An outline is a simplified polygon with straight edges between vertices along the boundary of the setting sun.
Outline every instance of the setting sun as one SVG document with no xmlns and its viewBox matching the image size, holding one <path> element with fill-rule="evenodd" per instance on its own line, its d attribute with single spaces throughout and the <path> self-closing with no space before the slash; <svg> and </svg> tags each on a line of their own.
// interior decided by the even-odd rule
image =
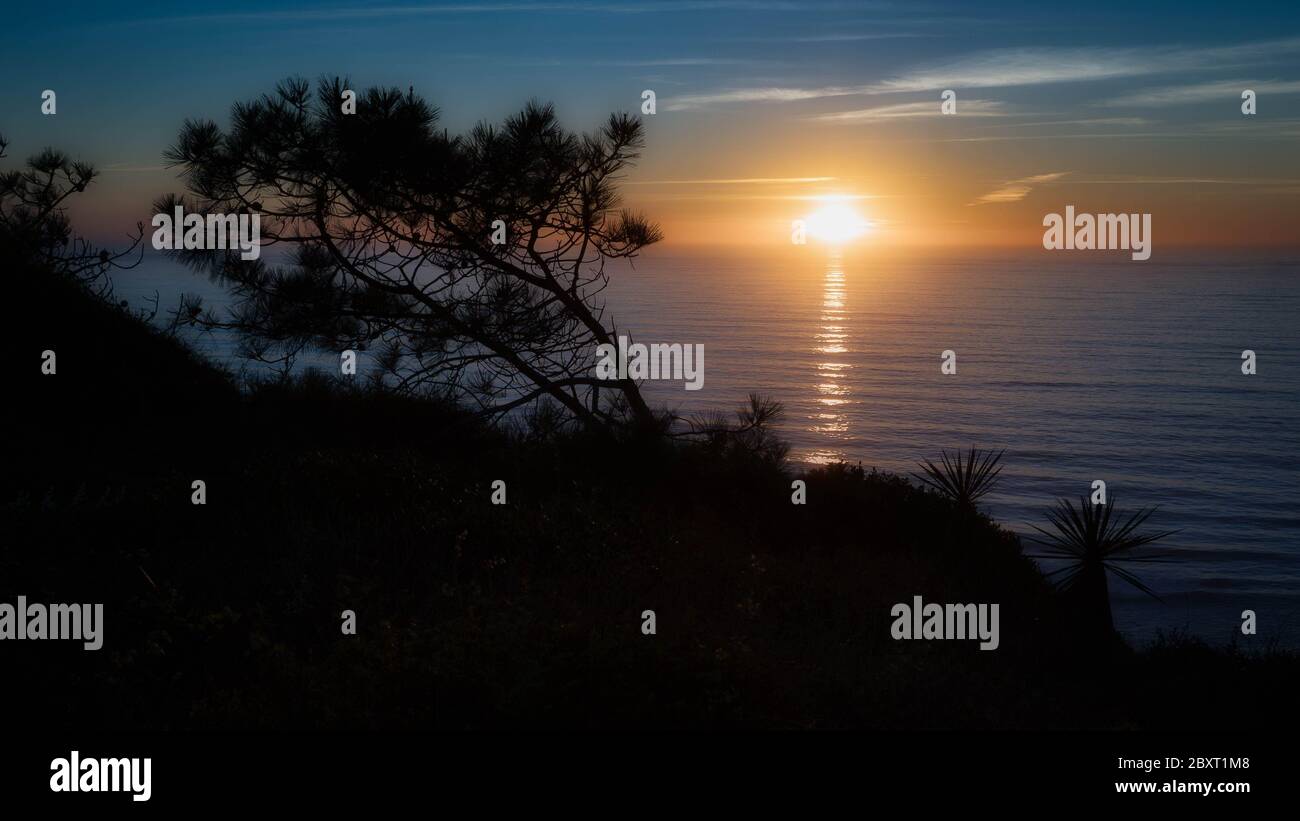
<svg viewBox="0 0 1300 821">
<path fill-rule="evenodd" d="M 870 227 L 869 223 L 851 207 L 843 202 L 832 201 L 806 217 L 807 232 L 815 238 L 826 242 L 838 244 L 847 242 L 860 236 Z"/>
</svg>

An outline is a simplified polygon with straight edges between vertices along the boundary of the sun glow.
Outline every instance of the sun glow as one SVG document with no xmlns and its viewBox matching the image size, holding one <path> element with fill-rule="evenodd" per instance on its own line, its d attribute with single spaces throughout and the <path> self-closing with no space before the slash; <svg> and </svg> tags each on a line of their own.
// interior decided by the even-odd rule
<svg viewBox="0 0 1300 821">
<path fill-rule="evenodd" d="M 832 244 L 843 244 L 859 237 L 871 227 L 870 223 L 840 198 L 826 198 L 824 206 L 806 217 L 805 222 L 808 234 L 817 239 Z"/>
</svg>

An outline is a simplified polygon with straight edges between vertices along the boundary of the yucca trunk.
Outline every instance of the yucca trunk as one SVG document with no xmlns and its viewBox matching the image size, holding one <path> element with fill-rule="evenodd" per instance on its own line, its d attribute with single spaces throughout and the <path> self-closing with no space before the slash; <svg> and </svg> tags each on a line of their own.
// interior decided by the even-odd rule
<svg viewBox="0 0 1300 821">
<path fill-rule="evenodd" d="M 1099 563 L 1086 565 L 1066 594 L 1066 602 L 1070 618 L 1076 630 L 1078 639 L 1088 644 L 1106 645 L 1115 637 L 1115 632 L 1105 568 Z"/>
</svg>

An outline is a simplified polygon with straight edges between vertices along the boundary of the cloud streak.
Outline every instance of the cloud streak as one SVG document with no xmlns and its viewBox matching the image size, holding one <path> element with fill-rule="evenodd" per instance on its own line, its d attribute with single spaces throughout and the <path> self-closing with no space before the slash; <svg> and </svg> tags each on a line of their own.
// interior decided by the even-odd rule
<svg viewBox="0 0 1300 821">
<path fill-rule="evenodd" d="M 628 185 L 740 185 L 763 184 L 789 184 L 823 182 L 835 181 L 837 177 L 826 177 L 822 177 L 728 178 L 683 179 L 628 181 L 623 184 Z"/>
<path fill-rule="evenodd" d="M 1287 38 L 1219 47 L 1193 47 L 1163 46 L 1144 48 L 1081 47 L 1077 48 L 1005 48 L 978 52 L 935 66 L 914 69 L 874 83 L 849 85 L 737 87 L 678 97 L 664 106 L 669 110 L 689 110 L 743 103 L 785 103 L 848 96 L 870 96 L 886 94 L 936 92 L 946 89 L 987 89 L 1101 81 L 1181 72 L 1222 71 L 1243 67 L 1265 65 L 1300 54 L 1300 38 Z M 1280 83 L 1279 88 L 1289 88 L 1291 83 Z"/>
<path fill-rule="evenodd" d="M 852 125 L 944 116 L 940 111 L 940 102 L 932 101 L 899 104 L 856 110 L 829 113 L 806 118 L 812 121 L 844 125 Z M 957 117 L 994 117 L 1007 116 L 1008 113 L 1004 104 L 998 101 L 980 100 L 958 100 Z"/>
<path fill-rule="evenodd" d="M 1054 172 L 1045 174 L 1036 175 L 1009 181 L 973 201 L 970 205 L 1003 204 L 1021 201 L 1038 185 L 1053 182 L 1066 176 L 1071 172 Z"/>
<path fill-rule="evenodd" d="M 862 86 L 840 86 L 813 88 L 772 87 L 763 87 L 723 90 L 705 94 L 685 95 L 672 98 L 665 102 L 664 109 L 672 111 L 696 110 L 716 106 L 740 103 L 769 102 L 790 102 L 819 99 L 831 97 L 859 95 L 865 93 Z"/>
<path fill-rule="evenodd" d="M 1300 38 L 1287 38 L 1225 47 L 1194 48 L 1176 47 L 1133 48 L 1016 48 L 991 50 L 963 57 L 939 66 L 912 71 L 879 83 L 874 89 L 878 93 L 917 92 L 951 88 L 993 88 L 1093 81 L 1184 71 L 1218 70 L 1235 66 L 1265 64 L 1274 59 L 1300 53 Z"/>
<path fill-rule="evenodd" d="M 1242 90 L 1250 89 L 1259 94 L 1300 94 L 1300 81 L 1262 81 L 1237 80 L 1212 82 L 1189 85 L 1153 88 L 1109 100 L 1107 105 L 1123 107 L 1163 107 L 1219 101 L 1226 101 L 1231 105 L 1240 103 Z"/>
</svg>

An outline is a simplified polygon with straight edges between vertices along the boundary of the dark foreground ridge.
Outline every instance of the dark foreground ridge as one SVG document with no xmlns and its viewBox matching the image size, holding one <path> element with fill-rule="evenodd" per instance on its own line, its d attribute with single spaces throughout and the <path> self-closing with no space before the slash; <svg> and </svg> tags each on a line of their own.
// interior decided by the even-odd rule
<svg viewBox="0 0 1300 821">
<path fill-rule="evenodd" d="M 0 602 L 103 602 L 103 648 L 87 653 L 79 642 L 6 642 L 4 667 L 15 729 L 184 730 L 751 728 L 1149 729 L 1270 730 L 1296 726 L 1295 655 L 1218 649 L 1175 637 L 1145 649 L 1086 650 L 1069 629 L 1063 603 L 1008 531 L 898 477 L 840 464 L 810 472 L 807 505 L 790 504 L 792 472 L 785 464 L 727 446 L 491 429 L 454 407 L 382 394 L 316 375 L 241 391 L 229 375 L 136 318 L 47 273 L 8 267 L 21 363 L 34 363 L 44 348 L 59 352 L 56 377 L 24 365 L 9 403 L 0 561 Z M 919 595 L 926 601 L 999 603 L 1001 642 L 992 653 L 969 641 L 894 641 L 890 607 Z M 206 505 L 190 504 L 193 480 L 206 481 Z M 506 481 L 508 504 L 491 504 L 491 485 Z M 344 610 L 356 611 L 356 636 L 340 631 Z M 656 634 L 642 634 L 644 610 L 656 611 Z"/>
</svg>

